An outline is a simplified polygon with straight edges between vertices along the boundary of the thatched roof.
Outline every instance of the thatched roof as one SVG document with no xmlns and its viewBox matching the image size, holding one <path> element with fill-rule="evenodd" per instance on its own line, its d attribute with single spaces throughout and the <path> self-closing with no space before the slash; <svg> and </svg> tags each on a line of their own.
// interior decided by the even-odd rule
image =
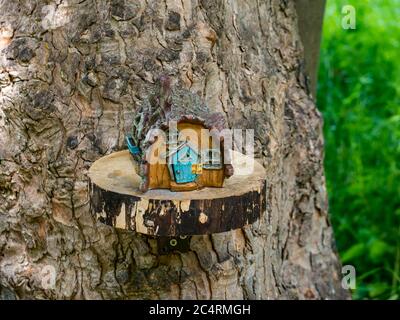
<svg viewBox="0 0 400 320">
<path fill-rule="evenodd" d="M 133 127 L 132 136 L 135 144 L 142 150 L 142 154 L 154 141 L 152 137 L 147 134 L 152 129 L 160 129 L 167 130 L 170 121 L 174 121 L 178 123 L 184 121 L 201 124 L 206 128 L 211 130 L 214 129 L 221 130 L 227 127 L 224 116 L 220 113 L 216 112 L 211 112 L 207 105 L 201 100 L 199 96 L 186 89 L 181 88 L 177 86 L 171 88 L 170 79 L 167 77 L 161 77 L 155 90 L 149 94 L 148 98 L 143 102 L 138 111 L 138 115 L 135 119 Z"/>
</svg>

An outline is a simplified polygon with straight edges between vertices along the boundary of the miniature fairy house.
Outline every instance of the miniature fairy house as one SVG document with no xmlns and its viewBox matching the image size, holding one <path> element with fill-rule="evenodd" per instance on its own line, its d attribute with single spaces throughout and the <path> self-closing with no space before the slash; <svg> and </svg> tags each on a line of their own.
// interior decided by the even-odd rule
<svg viewBox="0 0 400 320">
<path fill-rule="evenodd" d="M 185 89 L 177 87 L 172 88 L 169 77 L 161 77 L 157 86 L 149 95 L 140 107 L 134 121 L 132 133 L 127 139 L 128 148 L 135 160 L 139 165 L 138 172 L 142 180 L 140 188 L 143 192 L 149 189 L 169 189 L 173 191 L 187 191 L 199 189 L 205 187 L 223 187 L 224 179 L 233 175 L 233 168 L 228 159 L 229 155 L 224 153 L 224 139 L 218 133 L 226 127 L 224 118 L 221 113 L 211 112 L 207 106 L 202 102 L 199 96 Z"/>
</svg>

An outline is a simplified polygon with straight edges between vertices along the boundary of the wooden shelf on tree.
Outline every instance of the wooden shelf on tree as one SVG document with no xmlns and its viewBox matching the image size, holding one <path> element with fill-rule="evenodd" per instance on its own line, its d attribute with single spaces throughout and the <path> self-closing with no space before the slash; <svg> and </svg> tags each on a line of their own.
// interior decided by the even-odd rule
<svg viewBox="0 0 400 320">
<path fill-rule="evenodd" d="M 252 158 L 236 152 L 232 152 L 233 165 L 235 174 L 225 181 L 223 188 L 205 188 L 200 190 L 190 191 L 174 192 L 167 189 L 155 189 L 142 193 L 138 189 L 141 178 L 136 173 L 135 168 L 137 167 L 128 151 L 124 150 L 104 157 L 94 162 L 89 171 L 90 182 L 91 212 L 96 219 L 108 225 L 149 235 L 174 237 L 178 236 L 207 234 L 223 232 L 233 230 L 255 222 L 266 209 L 266 191 L 265 170 L 256 160 L 250 173 Z"/>
</svg>

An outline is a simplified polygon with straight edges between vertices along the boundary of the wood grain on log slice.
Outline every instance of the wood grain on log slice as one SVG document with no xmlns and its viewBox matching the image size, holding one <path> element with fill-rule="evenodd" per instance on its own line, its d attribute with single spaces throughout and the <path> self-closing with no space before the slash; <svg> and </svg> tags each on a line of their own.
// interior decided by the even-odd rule
<svg viewBox="0 0 400 320">
<path fill-rule="evenodd" d="M 154 189 L 143 193 L 139 191 L 140 177 L 136 172 L 136 165 L 128 151 L 120 151 L 104 157 L 96 161 L 89 170 L 89 175 L 91 182 L 91 212 L 96 219 L 110 226 L 130 230 L 149 235 L 164 236 L 195 235 L 217 233 L 236 229 L 255 222 L 266 209 L 266 190 L 265 171 L 261 164 L 249 157 L 236 152 L 232 152 L 233 165 L 235 170 L 235 175 L 226 180 L 222 188 L 206 188 L 199 190 L 184 192 L 175 192 L 165 189 Z"/>
</svg>

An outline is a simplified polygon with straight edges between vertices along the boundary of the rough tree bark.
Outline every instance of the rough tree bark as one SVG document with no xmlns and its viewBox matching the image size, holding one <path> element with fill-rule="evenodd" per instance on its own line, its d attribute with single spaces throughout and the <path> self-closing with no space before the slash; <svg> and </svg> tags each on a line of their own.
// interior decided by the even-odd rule
<svg viewBox="0 0 400 320">
<path fill-rule="evenodd" d="M 273 299 L 348 298 L 348 293 L 340 287 L 340 268 L 327 211 L 327 201 L 322 162 L 323 157 L 322 120 L 309 94 L 302 69 L 303 51 L 299 35 L 294 1 L 231 0 L 131 1 L 61 0 L 55 1 L 5 0 L 0 2 L 0 102 L 0 281 L 2 298 L 68 298 L 79 299 L 124 298 L 215 299 L 220 298 Z M 267 211 L 258 223 L 235 231 L 192 238 L 189 253 L 156 256 L 147 237 L 114 229 L 94 222 L 89 212 L 87 171 L 93 161 L 114 151 L 124 149 L 124 133 L 129 132 L 135 109 L 146 95 L 146 89 L 163 72 L 200 95 L 213 110 L 223 112 L 231 128 L 255 128 L 256 156 L 262 157 L 267 173 Z M 55 271 L 55 286 L 51 282 L 51 270 Z"/>
</svg>

